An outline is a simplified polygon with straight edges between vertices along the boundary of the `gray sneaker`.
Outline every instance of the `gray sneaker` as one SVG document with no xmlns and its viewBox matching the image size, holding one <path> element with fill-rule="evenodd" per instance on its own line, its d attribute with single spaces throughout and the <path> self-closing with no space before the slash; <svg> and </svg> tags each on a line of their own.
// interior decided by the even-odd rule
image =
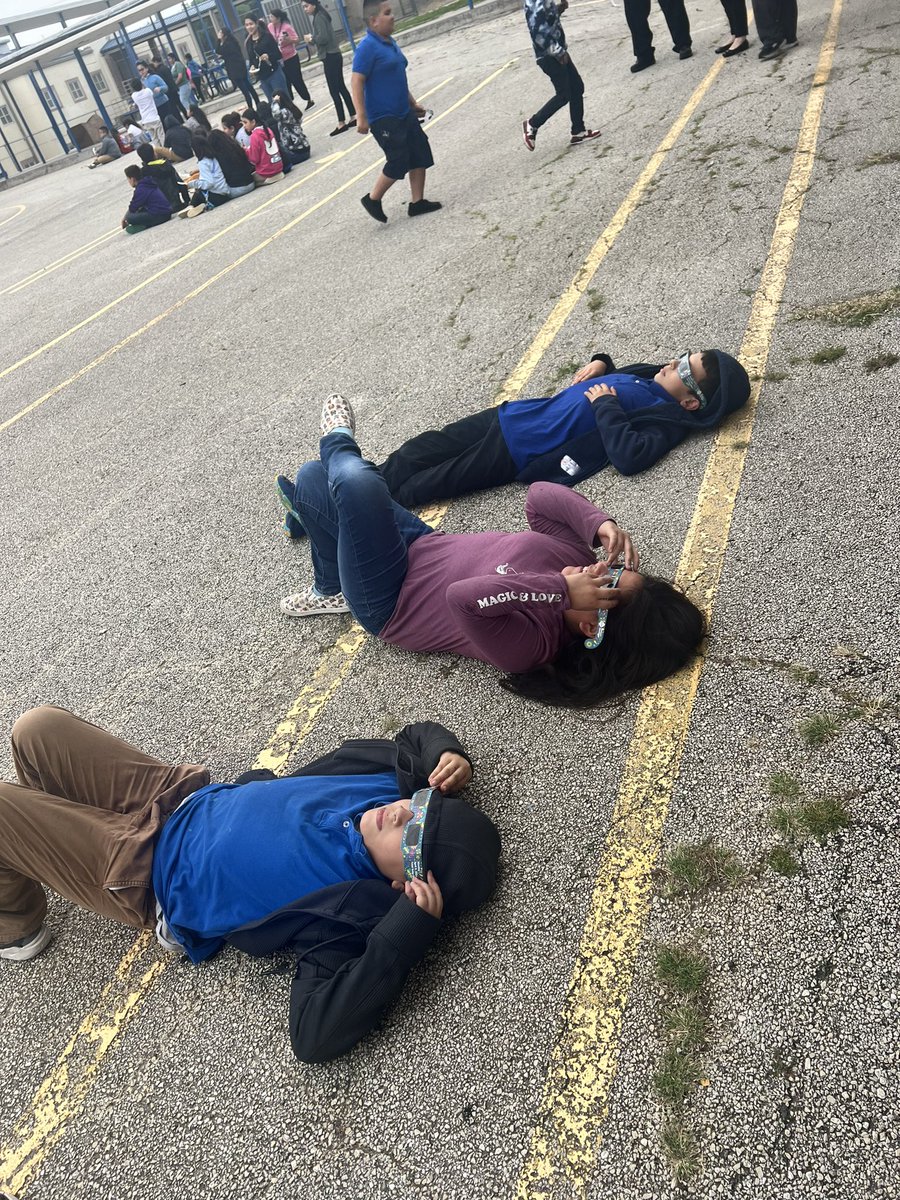
<svg viewBox="0 0 900 1200">
<path fill-rule="evenodd" d="M 41 953 L 47 946 L 51 939 L 51 930 L 47 924 L 43 923 L 37 931 L 11 942 L 0 945 L 0 959 L 18 962 L 23 962 L 32 959 Z"/>
<path fill-rule="evenodd" d="M 349 401 L 339 394 L 335 393 L 329 395 L 323 404 L 321 415 L 320 430 L 323 437 L 340 427 L 349 428 L 351 432 L 355 434 L 355 415 Z"/>
<path fill-rule="evenodd" d="M 304 617 L 316 615 L 337 615 L 350 613 L 350 609 L 342 593 L 329 596 L 319 595 L 311 585 L 302 591 L 282 598 L 280 602 L 280 610 L 286 615 L 296 617 Z"/>
</svg>

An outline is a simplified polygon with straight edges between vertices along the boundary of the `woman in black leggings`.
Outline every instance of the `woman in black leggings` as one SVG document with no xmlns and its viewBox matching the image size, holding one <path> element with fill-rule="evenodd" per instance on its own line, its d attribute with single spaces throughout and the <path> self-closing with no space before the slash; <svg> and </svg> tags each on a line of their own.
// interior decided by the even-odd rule
<svg viewBox="0 0 900 1200">
<path fill-rule="evenodd" d="M 356 113 L 351 97 L 343 78 L 342 57 L 339 47 L 338 37 L 330 16 L 321 5 L 321 0 L 304 0 L 303 6 L 305 13 L 313 20 L 313 33 L 305 35 L 307 43 L 315 43 L 319 58 L 323 62 L 325 79 L 337 113 L 338 125 L 329 136 L 335 136 L 356 124 Z M 345 121 L 345 109 L 346 104 L 347 119 Z"/>
</svg>

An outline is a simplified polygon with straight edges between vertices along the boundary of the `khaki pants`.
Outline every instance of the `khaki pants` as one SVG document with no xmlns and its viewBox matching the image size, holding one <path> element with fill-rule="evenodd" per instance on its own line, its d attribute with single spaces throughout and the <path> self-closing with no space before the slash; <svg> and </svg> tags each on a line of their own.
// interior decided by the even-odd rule
<svg viewBox="0 0 900 1200">
<path fill-rule="evenodd" d="M 155 840 L 166 818 L 184 798 L 210 782 L 207 770 L 199 764 L 170 765 L 160 762 L 64 709 L 46 706 L 28 711 L 12 727 L 12 750 L 19 784 L 0 782 L 0 944 L 36 932 L 45 918 L 47 905 L 41 883 L 84 908 L 137 928 L 154 924 L 155 902 L 152 890 L 152 862 Z"/>
</svg>

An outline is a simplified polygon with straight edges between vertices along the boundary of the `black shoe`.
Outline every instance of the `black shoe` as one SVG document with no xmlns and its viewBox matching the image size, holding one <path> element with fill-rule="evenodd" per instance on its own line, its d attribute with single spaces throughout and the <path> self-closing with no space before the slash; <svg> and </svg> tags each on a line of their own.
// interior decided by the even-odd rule
<svg viewBox="0 0 900 1200">
<path fill-rule="evenodd" d="M 410 202 L 408 206 L 408 215 L 411 217 L 422 215 L 436 211 L 442 208 L 442 204 L 439 202 L 431 201 L 424 198 L 416 202 Z"/>
<path fill-rule="evenodd" d="M 690 44 L 675 49 L 680 60 L 685 60 L 691 58 L 693 54 L 692 47 Z"/>
<path fill-rule="evenodd" d="M 630 73 L 636 73 L 646 69 L 655 64 L 655 54 L 651 53 L 651 55 L 637 58 L 630 68 Z"/>
<path fill-rule="evenodd" d="M 726 48 L 723 52 L 723 56 L 726 58 L 734 56 L 744 52 L 749 49 L 749 41 L 745 38 L 744 41 L 739 45 L 733 48 Z"/>
<path fill-rule="evenodd" d="M 380 200 L 373 200 L 367 192 L 361 199 L 362 205 L 369 215 L 381 223 L 386 223 L 388 219 L 384 212 L 382 204 Z"/>
<path fill-rule="evenodd" d="M 768 60 L 776 58 L 780 56 L 782 52 L 782 41 L 775 43 L 764 43 L 757 57 L 761 60 Z"/>
</svg>

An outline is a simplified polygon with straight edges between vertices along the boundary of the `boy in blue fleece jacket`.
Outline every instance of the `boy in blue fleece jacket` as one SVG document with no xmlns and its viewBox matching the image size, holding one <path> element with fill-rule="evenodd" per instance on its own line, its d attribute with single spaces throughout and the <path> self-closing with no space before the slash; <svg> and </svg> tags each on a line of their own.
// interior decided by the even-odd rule
<svg viewBox="0 0 900 1200">
<path fill-rule="evenodd" d="M 610 356 L 599 353 L 574 375 L 573 383 L 554 397 L 506 402 L 409 439 L 379 466 L 395 501 L 408 508 L 512 483 L 546 481 L 572 487 L 610 464 L 622 474 L 633 475 L 648 469 L 691 434 L 712 430 L 747 401 L 751 389 L 744 366 L 719 349 L 685 354 L 663 365 L 635 364 L 617 370 Z M 285 532 L 293 538 L 304 536 L 304 530 L 294 511 L 294 484 L 288 477 L 278 475 L 275 488 L 286 511 Z"/>
</svg>

